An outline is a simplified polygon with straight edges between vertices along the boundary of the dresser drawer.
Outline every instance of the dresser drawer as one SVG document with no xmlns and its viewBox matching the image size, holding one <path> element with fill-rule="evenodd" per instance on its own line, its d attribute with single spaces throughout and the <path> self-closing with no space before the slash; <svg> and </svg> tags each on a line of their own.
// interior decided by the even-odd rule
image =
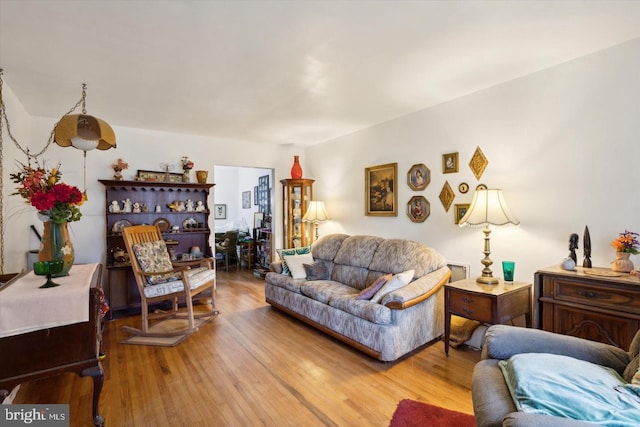
<svg viewBox="0 0 640 427">
<path fill-rule="evenodd" d="M 450 311 L 454 313 L 470 319 L 477 320 L 483 322 L 492 322 L 492 304 L 493 298 L 490 296 L 480 295 L 451 289 L 449 292 L 449 297 Z"/>
<path fill-rule="evenodd" d="M 570 280 L 555 279 L 553 289 L 553 299 L 561 301 L 567 301 L 587 305 L 593 307 L 601 307 L 629 313 L 640 314 L 640 302 L 638 290 L 632 290 L 613 287 L 607 287 L 585 283 L 574 282 Z"/>
</svg>

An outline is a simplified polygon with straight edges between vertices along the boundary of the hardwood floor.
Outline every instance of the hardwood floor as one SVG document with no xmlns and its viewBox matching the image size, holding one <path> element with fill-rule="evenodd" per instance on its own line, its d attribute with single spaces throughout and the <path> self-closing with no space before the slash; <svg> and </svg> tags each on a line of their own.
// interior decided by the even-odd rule
<svg viewBox="0 0 640 427">
<path fill-rule="evenodd" d="M 468 413 L 473 413 L 470 392 L 472 368 L 479 359 L 479 352 L 468 349 L 452 349 L 447 359 L 441 340 L 421 349 L 395 363 L 382 363 L 272 308 L 264 302 L 264 281 L 256 278 L 246 271 L 240 273 L 219 271 L 217 305 L 222 314 L 176 347 L 152 347 L 119 344 L 128 335 L 119 329 L 124 325 L 138 326 L 140 315 L 117 319 L 106 324 L 103 337 L 105 381 L 100 401 L 100 411 L 109 426 L 387 426 L 399 401 L 405 397 Z M 23 384 L 14 403 L 70 403 L 71 426 L 91 426 L 91 402 L 92 380 L 65 373 L 54 378 Z"/>
</svg>

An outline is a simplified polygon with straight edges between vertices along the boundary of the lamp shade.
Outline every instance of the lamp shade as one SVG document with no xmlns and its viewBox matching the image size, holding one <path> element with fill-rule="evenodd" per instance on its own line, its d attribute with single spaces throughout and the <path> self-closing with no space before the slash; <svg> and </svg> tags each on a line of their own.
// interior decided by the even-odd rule
<svg viewBox="0 0 640 427">
<path fill-rule="evenodd" d="M 481 226 L 489 224 L 494 225 L 504 225 L 509 224 L 518 225 L 519 221 L 511 213 L 508 208 L 501 189 L 488 189 L 486 190 L 477 190 L 474 195 L 472 202 L 467 212 L 462 218 L 459 223 L 460 226 Z"/>
<path fill-rule="evenodd" d="M 325 206 L 323 201 L 311 201 L 307 210 L 301 221 L 310 222 L 317 224 L 321 222 L 326 221 L 331 219 L 327 213 Z"/>
<path fill-rule="evenodd" d="M 114 131 L 107 123 L 100 119 L 86 114 L 78 114 L 74 115 L 64 115 L 55 127 L 54 136 L 54 141 L 59 145 L 63 147 L 71 146 L 84 151 L 88 151 L 96 148 L 100 150 L 107 150 L 116 146 L 116 139 Z"/>
</svg>

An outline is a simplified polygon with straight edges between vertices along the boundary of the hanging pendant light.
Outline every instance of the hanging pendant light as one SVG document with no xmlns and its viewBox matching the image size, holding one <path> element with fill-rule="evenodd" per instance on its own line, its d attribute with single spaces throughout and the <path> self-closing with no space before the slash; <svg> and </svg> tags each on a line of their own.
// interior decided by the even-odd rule
<svg viewBox="0 0 640 427">
<path fill-rule="evenodd" d="M 86 92 L 87 84 L 83 83 L 81 101 L 74 107 L 74 111 L 80 102 L 82 103 L 82 114 L 68 114 L 62 117 L 56 125 L 54 129 L 54 142 L 62 147 L 66 147 L 70 146 L 83 151 L 84 158 L 83 171 L 84 181 L 83 202 L 88 199 L 87 193 L 86 176 L 86 158 L 87 152 L 94 149 L 105 150 L 116 147 L 116 140 L 114 131 L 105 121 L 87 114 L 86 107 Z"/>
<path fill-rule="evenodd" d="M 86 107 L 86 84 L 83 83 L 82 98 L 82 114 L 64 115 L 56 126 L 54 138 L 55 143 L 63 147 L 72 146 L 85 152 L 95 149 L 106 150 L 116 146 L 116 140 L 114 131 L 105 121 L 87 114 Z"/>
</svg>

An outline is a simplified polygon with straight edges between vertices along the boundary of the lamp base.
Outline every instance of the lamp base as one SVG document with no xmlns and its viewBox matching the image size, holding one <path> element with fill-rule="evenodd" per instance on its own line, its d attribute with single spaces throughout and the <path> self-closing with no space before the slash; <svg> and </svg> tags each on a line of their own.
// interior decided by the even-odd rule
<svg viewBox="0 0 640 427">
<path fill-rule="evenodd" d="M 499 281 L 497 278 L 491 277 L 479 276 L 481 277 L 477 277 L 476 281 L 477 283 L 488 284 L 494 285 L 499 283 Z"/>
</svg>

